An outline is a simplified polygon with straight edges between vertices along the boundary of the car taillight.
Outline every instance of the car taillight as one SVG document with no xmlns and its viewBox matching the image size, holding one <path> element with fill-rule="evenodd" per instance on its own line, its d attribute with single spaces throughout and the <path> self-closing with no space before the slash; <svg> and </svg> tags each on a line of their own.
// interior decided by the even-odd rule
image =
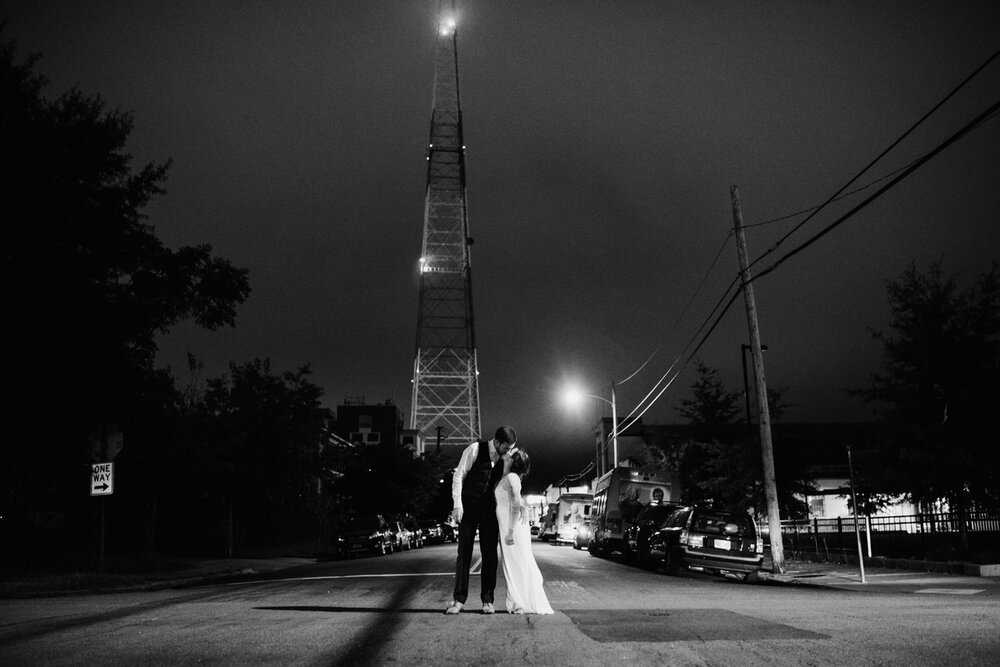
<svg viewBox="0 0 1000 667">
<path fill-rule="evenodd" d="M 764 550 L 762 537 L 758 536 L 756 539 L 755 550 L 757 554 L 763 554 Z"/>
<path fill-rule="evenodd" d="M 679 544 L 687 546 L 689 538 L 689 533 L 687 529 L 682 529 L 679 535 Z"/>
</svg>

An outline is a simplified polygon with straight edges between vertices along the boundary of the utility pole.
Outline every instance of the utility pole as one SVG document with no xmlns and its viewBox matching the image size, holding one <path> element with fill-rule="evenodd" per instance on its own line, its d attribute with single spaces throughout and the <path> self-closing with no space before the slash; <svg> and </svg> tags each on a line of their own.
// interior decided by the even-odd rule
<svg viewBox="0 0 1000 667">
<path fill-rule="evenodd" d="M 860 531 L 858 521 L 858 513 L 860 510 L 857 500 L 853 468 L 853 464 L 851 450 L 851 444 L 846 445 L 848 458 L 853 508 L 854 525 L 856 536 L 860 573 L 860 582 L 864 584 L 866 580 L 864 561 L 864 557 L 860 537 Z"/>
<path fill-rule="evenodd" d="M 611 387 L 612 426 L 613 454 L 614 459 L 611 468 L 613 469 L 618 466 L 618 425 L 616 403 L 616 391 L 615 382 L 612 380 Z"/>
<path fill-rule="evenodd" d="M 746 306 L 756 389 L 758 400 L 758 421 L 761 445 L 765 491 L 768 513 L 768 521 L 774 574 L 784 573 L 784 557 L 779 508 L 776 487 L 770 420 L 762 353 L 753 288 L 750 279 L 748 253 L 744 231 L 738 186 L 731 186 L 731 196 L 735 233 L 741 271 L 741 280 Z"/>
</svg>

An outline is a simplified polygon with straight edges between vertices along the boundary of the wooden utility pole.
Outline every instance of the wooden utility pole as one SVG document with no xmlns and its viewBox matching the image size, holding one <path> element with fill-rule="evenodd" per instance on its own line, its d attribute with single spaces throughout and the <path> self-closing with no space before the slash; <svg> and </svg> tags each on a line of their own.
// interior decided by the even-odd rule
<svg viewBox="0 0 1000 667">
<path fill-rule="evenodd" d="M 773 567 L 772 573 L 784 573 L 784 554 L 775 476 L 768 401 L 762 353 L 753 288 L 751 284 L 747 246 L 744 232 L 738 186 L 731 186 L 731 195 L 735 233 L 741 271 L 741 279 L 746 307 L 757 396 L 758 420 L 763 466 L 763 471 Z"/>
</svg>

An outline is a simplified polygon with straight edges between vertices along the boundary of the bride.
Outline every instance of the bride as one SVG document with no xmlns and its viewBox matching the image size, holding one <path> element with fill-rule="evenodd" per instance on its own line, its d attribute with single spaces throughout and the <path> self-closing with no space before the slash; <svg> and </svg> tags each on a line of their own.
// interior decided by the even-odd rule
<svg viewBox="0 0 1000 667">
<path fill-rule="evenodd" d="M 526 510 L 521 495 L 521 482 L 530 469 L 530 459 L 525 451 L 518 449 L 512 449 L 503 455 L 503 477 L 495 489 L 503 568 L 507 591 L 506 606 L 508 612 L 514 614 L 532 613 L 537 614 L 554 614 L 543 589 L 543 577 L 532 555 L 530 534 L 526 519 Z"/>
</svg>

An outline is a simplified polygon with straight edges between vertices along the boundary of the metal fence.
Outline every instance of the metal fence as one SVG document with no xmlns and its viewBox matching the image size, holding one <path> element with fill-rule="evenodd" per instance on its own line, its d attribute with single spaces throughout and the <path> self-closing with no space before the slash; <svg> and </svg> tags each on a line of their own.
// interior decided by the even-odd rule
<svg viewBox="0 0 1000 667">
<path fill-rule="evenodd" d="M 957 513 L 923 513 L 914 515 L 858 517 L 858 527 L 862 548 L 866 556 L 879 556 L 896 558 L 945 559 L 1000 551 L 1000 514 L 993 512 L 970 512 L 965 520 L 969 551 L 962 550 L 960 521 Z M 801 521 L 782 521 L 782 537 L 786 552 L 799 556 L 831 559 L 835 556 L 857 553 L 857 541 L 854 516 Z"/>
</svg>

